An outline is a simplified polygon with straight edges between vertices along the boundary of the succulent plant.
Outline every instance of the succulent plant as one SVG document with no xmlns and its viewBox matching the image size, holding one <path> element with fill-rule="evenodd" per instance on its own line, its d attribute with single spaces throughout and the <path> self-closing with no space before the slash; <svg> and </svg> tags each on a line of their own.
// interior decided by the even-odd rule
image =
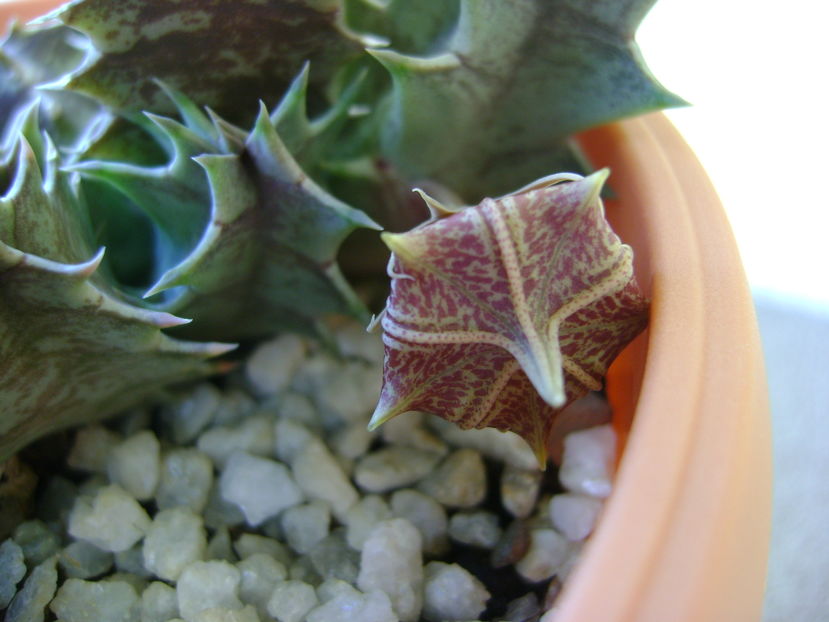
<svg viewBox="0 0 829 622">
<path fill-rule="evenodd" d="M 237 343 L 293 330 L 325 337 L 324 317 L 341 313 L 368 321 L 368 307 L 351 286 L 361 266 L 379 274 L 388 259 L 392 291 L 381 320 L 386 348 L 384 390 L 372 424 L 417 407 L 469 427 L 493 426 L 517 431 L 530 442 L 542 462 L 551 421 L 563 406 L 600 383 L 614 355 L 643 328 L 648 307 L 636 287 L 629 250 L 604 221 L 599 193 L 607 173 L 542 177 L 561 170 L 590 172 L 568 140 L 573 133 L 614 119 L 683 103 L 653 80 L 641 60 L 632 35 L 653 1 L 591 2 L 576 0 L 280 0 L 259 1 L 77 0 L 33 24 L 13 27 L 0 48 L 0 379 L 0 460 L 45 432 L 114 413 L 175 382 L 219 373 L 229 365 L 221 356 Z M 377 253 L 380 227 L 392 255 Z"/>
</svg>

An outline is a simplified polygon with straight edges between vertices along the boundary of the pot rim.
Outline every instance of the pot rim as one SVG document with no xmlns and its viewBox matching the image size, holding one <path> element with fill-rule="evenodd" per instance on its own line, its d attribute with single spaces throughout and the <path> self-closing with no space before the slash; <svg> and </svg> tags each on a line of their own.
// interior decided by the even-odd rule
<svg viewBox="0 0 829 622">
<path fill-rule="evenodd" d="M 624 444 L 612 493 L 597 527 L 555 607 L 541 621 L 664 622 L 698 622 L 702 620 L 755 621 L 761 618 L 771 518 L 771 453 L 770 420 L 760 341 L 753 305 L 735 241 L 722 206 L 701 165 L 663 113 L 654 113 L 585 132 L 577 142 L 593 165 L 612 169 L 609 183 L 617 198 L 608 200 L 607 216 L 620 236 L 635 249 L 637 278 L 652 301 L 650 327 L 616 361 L 608 375 L 608 392 L 614 408 L 614 423 Z"/>
</svg>

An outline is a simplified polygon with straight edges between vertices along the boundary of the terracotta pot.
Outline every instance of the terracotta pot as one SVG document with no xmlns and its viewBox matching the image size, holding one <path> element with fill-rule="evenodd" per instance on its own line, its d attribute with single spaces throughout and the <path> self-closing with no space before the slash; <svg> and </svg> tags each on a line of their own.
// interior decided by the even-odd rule
<svg viewBox="0 0 829 622">
<path fill-rule="evenodd" d="M 760 342 L 752 301 L 731 230 L 717 196 L 692 152 L 663 114 L 654 114 L 586 132 L 578 140 L 593 165 L 611 167 L 610 185 L 618 198 L 607 201 L 607 213 L 618 234 L 635 249 L 637 277 L 652 299 L 650 328 L 623 353 L 608 374 L 608 389 L 614 409 L 614 422 L 625 443 L 612 496 L 575 572 L 568 581 L 556 608 L 543 622 L 755 622 L 761 619 L 771 515 L 771 455 L 770 422 Z"/>
<path fill-rule="evenodd" d="M 13 19 L 16 19 L 21 22 L 25 22 L 41 15 L 62 4 L 61 0 L 20 0 L 8 1 L 0 0 L 0 24 L 5 25 Z M 2 33 L 5 34 L 5 26 Z"/>
<path fill-rule="evenodd" d="M 731 231 L 718 198 L 691 151 L 663 115 L 655 114 L 586 132 L 578 140 L 593 165 L 611 167 L 610 184 L 616 196 L 606 202 L 608 215 L 620 236 L 635 248 L 638 279 L 652 298 L 651 327 L 620 356 L 608 375 L 608 389 L 614 408 L 614 422 L 625 445 L 618 467 L 615 489 L 574 573 L 570 577 L 554 610 L 545 615 L 542 622 L 757 622 L 761 616 L 771 516 L 771 457 L 770 424 L 760 346 L 752 302 Z M 26 21 L 60 3 L 55 0 L 0 3 L 0 24 L 14 16 Z"/>
</svg>

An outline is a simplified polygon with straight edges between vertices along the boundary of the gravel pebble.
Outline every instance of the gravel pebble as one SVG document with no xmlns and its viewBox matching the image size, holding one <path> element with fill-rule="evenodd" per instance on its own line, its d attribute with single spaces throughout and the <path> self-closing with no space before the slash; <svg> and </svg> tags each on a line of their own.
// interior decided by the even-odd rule
<svg viewBox="0 0 829 622">
<path fill-rule="evenodd" d="M 445 441 L 456 446 L 477 450 L 482 454 L 494 460 L 523 469 L 538 469 L 538 461 L 527 443 L 517 434 L 510 432 L 501 432 L 493 428 L 462 430 L 452 423 L 435 416 L 431 416 L 426 419 L 430 426 L 437 431 Z"/>
<path fill-rule="evenodd" d="M 204 382 L 197 385 L 191 390 L 180 395 L 162 409 L 162 419 L 168 435 L 175 444 L 188 444 L 197 438 L 200 432 L 212 422 L 215 414 L 220 407 L 221 395 L 218 389 L 210 383 Z"/>
<path fill-rule="evenodd" d="M 149 578 L 153 576 L 152 573 L 145 568 L 144 561 L 143 547 L 142 543 L 138 543 L 126 550 L 115 553 L 114 556 L 115 567 L 119 573 L 134 575 L 141 577 Z"/>
<path fill-rule="evenodd" d="M 333 450 L 341 457 L 351 460 L 357 459 L 366 453 L 376 435 L 368 430 L 365 422 L 359 421 L 345 425 L 331 440 L 330 444 Z"/>
<path fill-rule="evenodd" d="M 243 452 L 265 457 L 272 457 L 274 448 L 274 424 L 270 417 L 263 415 L 256 415 L 246 419 L 234 426 L 215 426 L 202 433 L 197 442 L 197 448 L 207 454 L 220 469 L 224 468 L 231 455 L 237 452 Z"/>
<path fill-rule="evenodd" d="M 511 601 L 508 605 L 505 613 L 503 616 L 504 622 L 535 622 L 542 611 L 538 597 L 534 592 L 530 592 L 518 598 Z"/>
<path fill-rule="evenodd" d="M 137 433 L 113 447 L 109 454 L 107 465 L 107 471 L 110 482 L 119 485 L 139 501 L 147 500 L 153 497 L 160 477 L 160 444 L 154 433 L 148 430 L 144 430 Z"/>
<path fill-rule="evenodd" d="M 0 546 L 0 609 L 6 608 L 16 593 L 17 585 L 23 578 L 26 572 L 26 566 L 22 549 L 18 544 L 11 539 L 6 539 Z"/>
<path fill-rule="evenodd" d="M 288 419 L 278 419 L 275 424 L 274 429 L 275 444 L 274 449 L 276 457 L 289 465 L 294 459 L 315 436 L 306 426 L 299 422 Z"/>
<path fill-rule="evenodd" d="M 544 474 L 538 468 L 532 469 L 525 469 L 507 465 L 502 472 L 500 483 L 501 502 L 506 510 L 513 516 L 519 518 L 525 518 L 529 516 L 535 506 Z"/>
<path fill-rule="evenodd" d="M 423 617 L 427 620 L 435 622 L 465 621 L 475 619 L 485 610 L 490 594 L 482 583 L 460 565 L 434 561 L 427 564 L 424 570 L 424 590 Z"/>
<path fill-rule="evenodd" d="M 410 489 L 397 490 L 391 497 L 390 504 L 392 513 L 395 517 L 407 519 L 419 530 L 423 539 L 423 552 L 428 555 L 439 555 L 446 552 L 449 545 L 447 537 L 448 525 L 448 520 L 446 512 L 442 505 L 430 497 L 416 490 Z"/>
<path fill-rule="evenodd" d="M 267 607 L 268 613 L 279 622 L 301 622 L 305 617 L 318 603 L 317 595 L 313 586 L 301 581 L 289 580 L 276 585 L 268 602 Z"/>
<path fill-rule="evenodd" d="M 529 548 L 531 539 L 529 526 L 525 520 L 517 519 L 510 523 L 493 549 L 490 560 L 491 564 L 494 568 L 501 568 L 513 564 L 523 557 Z"/>
<path fill-rule="evenodd" d="M 217 529 L 223 527 L 234 527 L 240 525 L 245 522 L 245 516 L 237 504 L 228 501 L 223 498 L 221 488 L 220 481 L 215 480 L 208 495 L 208 500 L 203 512 L 205 526 L 212 529 Z"/>
<path fill-rule="evenodd" d="M 230 457 L 220 479 L 220 491 L 223 499 L 238 506 L 249 525 L 256 526 L 285 509 L 303 501 L 303 494 L 287 467 L 283 464 L 272 460 L 255 456 L 242 452 L 235 452 Z"/>
<path fill-rule="evenodd" d="M 287 578 L 287 570 L 285 566 L 266 553 L 254 553 L 236 564 L 241 574 L 239 591 L 240 599 L 244 602 L 255 606 L 260 617 L 267 618 L 267 608 L 271 595 L 278 584 Z"/>
<path fill-rule="evenodd" d="M 359 495 L 347 476 L 335 458 L 322 442 L 315 439 L 304 446 L 291 463 L 291 468 L 298 485 L 308 498 L 326 501 L 330 506 L 334 515 L 338 520 L 343 521 L 347 511 L 359 500 Z"/>
<path fill-rule="evenodd" d="M 284 581 L 276 585 L 268 602 L 268 613 L 275 618 L 277 622 L 301 622 L 309 611 L 318 605 L 317 596 L 313 586 L 301 581 Z"/>
<path fill-rule="evenodd" d="M 248 605 L 240 609 L 230 609 L 223 607 L 214 607 L 200 611 L 193 617 L 193 622 L 260 622 L 258 614 L 253 606 Z"/>
<path fill-rule="evenodd" d="M 109 485 L 101 488 L 92 500 L 85 496 L 79 496 L 69 517 L 68 533 L 74 537 L 87 541 L 104 550 L 114 552 L 125 551 L 142 539 L 151 523 L 151 519 L 134 498 L 117 485 Z"/>
<path fill-rule="evenodd" d="M 391 603 L 388 596 L 380 590 L 373 590 L 365 594 L 357 592 L 350 594 L 343 593 L 331 599 L 309 612 L 306 618 L 306 622 L 363 622 L 398 622 L 398 618 L 392 609 Z"/>
<path fill-rule="evenodd" d="M 603 425 L 572 433 L 565 438 L 563 456 L 559 476 L 562 485 L 570 491 L 580 493 L 602 499 L 608 497 L 612 489 L 612 478 L 615 455 L 615 434 L 611 425 Z"/>
<path fill-rule="evenodd" d="M 322 582 L 316 589 L 316 593 L 320 603 L 325 603 L 339 596 L 344 595 L 355 596 L 361 593 L 351 584 L 340 579 L 330 578 Z"/>
<path fill-rule="evenodd" d="M 357 587 L 366 592 L 378 589 L 384 592 L 389 597 L 394 611 L 402 622 L 415 622 L 420 614 L 423 596 L 422 538 L 417 528 L 405 519 L 396 518 L 380 522 L 375 527 L 363 546 Z"/>
<path fill-rule="evenodd" d="M 213 420 L 217 425 L 225 425 L 240 420 L 255 410 L 256 406 L 255 400 L 246 392 L 238 388 L 232 387 L 224 392 L 221 396 L 218 407 L 214 413 Z"/>
<path fill-rule="evenodd" d="M 555 575 L 567 558 L 569 553 L 570 547 L 569 543 L 565 537 L 553 529 L 533 529 L 530 534 L 530 545 L 528 551 L 515 565 L 517 572 L 528 581 L 534 583 L 548 579 Z"/>
<path fill-rule="evenodd" d="M 41 563 L 56 554 L 60 548 L 60 537 L 50 529 L 43 521 L 35 519 L 24 522 L 17 526 L 13 534 L 13 539 L 20 547 L 28 565 L 33 566 Z"/>
<path fill-rule="evenodd" d="M 67 457 L 67 464 L 72 468 L 86 472 L 101 473 L 106 473 L 108 460 L 110 452 L 121 440 L 120 435 L 100 425 L 92 425 L 78 429 L 76 433 L 73 444 Z"/>
<path fill-rule="evenodd" d="M 375 525 L 384 520 L 392 518 L 392 512 L 386 501 L 380 495 L 366 495 L 350 508 L 344 519 L 347 529 L 347 543 L 354 549 L 361 550 L 366 540 L 374 529 Z"/>
<path fill-rule="evenodd" d="M 112 553 L 102 550 L 90 543 L 82 540 L 77 540 L 64 547 L 59 556 L 59 565 L 68 578 L 89 579 L 104 574 L 112 568 L 114 561 Z"/>
<path fill-rule="evenodd" d="M 141 622 L 164 622 L 178 616 L 178 605 L 177 601 L 176 590 L 165 583 L 158 581 L 153 581 L 144 589 L 141 596 L 140 613 Z"/>
<path fill-rule="evenodd" d="M 199 513 L 203 511 L 207 503 L 213 481 L 213 465 L 208 455 L 194 448 L 172 449 L 163 456 L 158 487 L 156 493 L 156 503 L 159 509 L 166 509 L 177 506 L 185 506 L 195 512 Z"/>
<path fill-rule="evenodd" d="M 343 580 L 353 584 L 357 579 L 360 568 L 360 555 L 347 545 L 344 530 L 340 529 L 328 535 L 317 544 L 308 556 L 315 571 L 323 580 L 331 578 Z"/>
<path fill-rule="evenodd" d="M 237 557 L 233 549 L 229 531 L 225 525 L 215 530 L 214 534 L 208 543 L 205 555 L 205 560 L 222 560 L 231 562 L 236 561 Z"/>
<path fill-rule="evenodd" d="M 258 345 L 249 358 L 245 366 L 245 374 L 253 390 L 260 395 L 270 395 L 280 392 L 289 386 L 294 375 L 305 359 L 306 349 L 305 343 L 299 336 L 292 334 L 286 334 Z"/>
<path fill-rule="evenodd" d="M 430 430 L 424 427 L 425 413 L 414 411 L 395 417 L 381 426 L 380 432 L 384 441 L 391 445 L 401 445 L 438 454 L 442 456 L 449 452 L 447 444 Z"/>
<path fill-rule="evenodd" d="M 365 422 L 377 403 L 380 393 L 382 382 L 382 376 L 373 369 L 355 361 L 347 361 L 340 366 L 335 374 L 330 374 L 326 382 L 319 383 L 313 395 L 323 416 L 333 417 L 342 421 L 358 421 Z"/>
<path fill-rule="evenodd" d="M 50 604 L 50 608 L 62 622 L 88 622 L 92 620 L 96 622 L 131 622 L 133 609 L 138 607 L 139 598 L 133 586 L 123 581 L 108 581 L 94 582 L 70 578 L 65 581 L 58 590 L 56 595 Z"/>
<path fill-rule="evenodd" d="M 418 486 L 420 490 L 446 506 L 454 508 L 470 508 L 480 504 L 486 494 L 486 474 L 483 460 L 479 452 L 471 449 L 461 449 L 455 451 L 445 458 Z"/>
<path fill-rule="evenodd" d="M 438 454 L 403 446 L 391 446 L 367 454 L 360 459 L 355 466 L 354 477 L 357 484 L 362 490 L 374 493 L 386 492 L 414 484 L 432 472 L 440 458 Z"/>
<path fill-rule="evenodd" d="M 288 545 L 296 552 L 300 554 L 308 553 L 324 538 L 328 535 L 331 514 L 328 503 L 322 501 L 314 501 L 309 503 L 291 507 L 281 514 L 281 527 Z"/>
<path fill-rule="evenodd" d="M 488 549 L 492 549 L 500 541 L 502 534 L 497 515 L 487 511 L 475 511 L 473 512 L 459 512 L 453 515 L 449 523 L 448 532 L 452 539 L 463 544 Z"/>
<path fill-rule="evenodd" d="M 378 368 L 382 365 L 384 357 L 384 345 L 379 334 L 368 333 L 364 327 L 355 323 L 339 327 L 335 335 L 336 341 L 342 355 L 346 357 L 354 357 L 363 359 Z"/>
<path fill-rule="evenodd" d="M 582 541 L 592 532 L 603 504 L 601 500 L 583 495 L 572 493 L 553 495 L 549 505 L 549 513 L 553 526 L 571 541 Z"/>
<path fill-rule="evenodd" d="M 197 561 L 185 568 L 179 578 L 176 588 L 178 606 L 181 617 L 188 622 L 195 622 L 195 616 L 201 611 L 215 607 L 221 607 L 229 609 L 240 609 L 244 606 L 237 596 L 241 577 L 240 571 L 230 563 L 221 561 Z"/>
<path fill-rule="evenodd" d="M 143 557 L 145 567 L 159 578 L 174 582 L 184 569 L 192 562 L 203 559 L 207 544 L 202 518 L 185 507 L 175 507 L 157 513 L 145 537 L 143 544 Z"/>
<path fill-rule="evenodd" d="M 323 580 L 316 571 L 309 557 L 303 556 L 296 559 L 290 566 L 288 571 L 290 579 L 304 582 L 317 587 Z"/>
<path fill-rule="evenodd" d="M 22 587 L 12 599 L 5 613 L 4 622 L 42 622 L 44 618 L 44 610 L 54 596 L 57 586 L 58 573 L 56 568 L 57 556 L 46 560 L 34 568 Z"/>
<path fill-rule="evenodd" d="M 234 550 L 240 559 L 244 559 L 252 555 L 260 553 L 264 553 L 286 566 L 292 562 L 293 557 L 286 546 L 281 542 L 275 539 L 256 534 L 244 533 L 237 538 L 233 545 Z"/>
</svg>

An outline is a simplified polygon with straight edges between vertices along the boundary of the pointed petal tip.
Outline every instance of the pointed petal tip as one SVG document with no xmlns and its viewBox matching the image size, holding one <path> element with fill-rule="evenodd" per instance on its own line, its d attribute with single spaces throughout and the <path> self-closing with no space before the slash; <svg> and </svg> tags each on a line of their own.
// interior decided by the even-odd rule
<svg viewBox="0 0 829 622">
<path fill-rule="evenodd" d="M 536 458 L 540 471 L 546 471 L 547 465 L 547 453 L 546 444 L 539 438 L 532 443 L 529 443 Z"/>
<path fill-rule="evenodd" d="M 585 178 L 588 180 L 593 180 L 593 183 L 600 185 L 600 186 L 604 184 L 610 176 L 611 172 L 609 167 L 604 167 L 598 170 L 597 170 Z"/>
<path fill-rule="evenodd" d="M 452 210 L 435 198 L 431 196 L 422 189 L 418 187 L 416 187 L 411 190 L 420 196 L 429 210 L 431 219 L 436 220 L 445 217 L 454 213 L 454 210 Z"/>
<path fill-rule="evenodd" d="M 388 232 L 384 232 L 380 234 L 381 239 L 384 243 L 393 253 L 399 254 L 405 254 L 403 239 L 404 234 Z"/>
<path fill-rule="evenodd" d="M 386 422 L 400 414 L 400 413 L 393 410 L 382 409 L 379 403 L 371 417 L 367 427 L 369 431 L 373 431 Z"/>
<path fill-rule="evenodd" d="M 584 178 L 581 182 L 584 186 L 584 196 L 582 202 L 583 207 L 594 204 L 597 201 L 601 201 L 601 194 L 606 182 L 609 177 L 611 172 L 609 168 L 605 167 L 594 172 Z"/>
</svg>

